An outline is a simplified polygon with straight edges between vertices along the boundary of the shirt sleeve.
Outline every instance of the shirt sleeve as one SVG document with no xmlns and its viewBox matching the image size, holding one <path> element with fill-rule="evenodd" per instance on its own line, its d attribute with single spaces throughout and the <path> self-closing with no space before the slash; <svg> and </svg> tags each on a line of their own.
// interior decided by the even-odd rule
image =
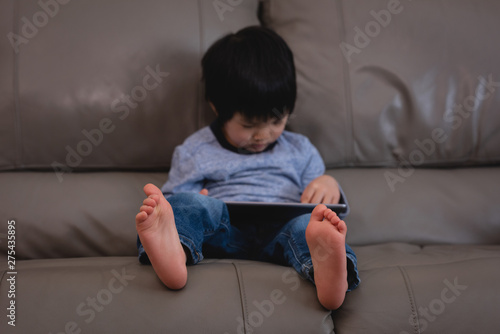
<svg viewBox="0 0 500 334">
<path fill-rule="evenodd" d="M 325 173 L 325 166 L 323 160 L 318 151 L 307 139 L 304 150 L 307 154 L 308 159 L 306 160 L 306 164 L 304 165 L 304 169 L 302 173 L 301 188 L 301 194 L 311 181 Z"/>
<path fill-rule="evenodd" d="M 166 198 L 176 193 L 185 192 L 198 192 L 203 189 L 204 181 L 204 177 L 194 157 L 190 154 L 187 151 L 183 145 L 176 147 L 172 159 L 171 168 L 169 172 L 168 179 L 161 189 Z"/>
</svg>

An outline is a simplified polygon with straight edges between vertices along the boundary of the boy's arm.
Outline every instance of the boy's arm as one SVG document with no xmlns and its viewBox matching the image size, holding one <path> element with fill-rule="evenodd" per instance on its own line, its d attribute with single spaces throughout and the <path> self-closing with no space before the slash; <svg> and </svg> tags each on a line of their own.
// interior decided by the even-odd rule
<svg viewBox="0 0 500 334">
<path fill-rule="evenodd" d="M 174 152 L 167 182 L 163 186 L 161 190 L 166 197 L 168 197 L 175 193 L 184 192 L 201 192 L 204 185 L 204 178 L 196 162 L 196 159 L 183 149 L 185 148 L 179 145 Z"/>
</svg>

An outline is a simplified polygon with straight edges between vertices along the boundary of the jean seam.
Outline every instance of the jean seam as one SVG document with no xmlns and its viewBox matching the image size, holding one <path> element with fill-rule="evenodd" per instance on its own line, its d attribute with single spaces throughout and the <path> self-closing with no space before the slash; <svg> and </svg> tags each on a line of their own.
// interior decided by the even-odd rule
<svg viewBox="0 0 500 334">
<path fill-rule="evenodd" d="M 300 265 L 301 269 L 301 273 L 307 278 L 309 279 L 310 277 L 309 273 L 312 266 L 312 260 L 310 266 L 304 263 L 310 261 L 302 261 L 297 254 L 294 240 L 291 236 L 290 234 L 281 233 L 281 235 L 285 235 L 288 239 L 288 243 L 295 259 Z"/>
</svg>

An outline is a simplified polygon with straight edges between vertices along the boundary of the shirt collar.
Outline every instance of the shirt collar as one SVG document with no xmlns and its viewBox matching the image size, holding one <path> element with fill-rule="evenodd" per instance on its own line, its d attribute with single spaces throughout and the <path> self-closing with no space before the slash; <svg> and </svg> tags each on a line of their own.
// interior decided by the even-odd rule
<svg viewBox="0 0 500 334">
<path fill-rule="evenodd" d="M 210 128 L 220 145 L 224 148 L 230 151 L 235 153 L 248 155 L 251 154 L 256 154 L 269 151 L 278 143 L 276 141 L 270 144 L 264 151 L 260 152 L 252 152 L 242 148 L 235 147 L 228 142 L 222 130 L 222 125 L 220 120 L 216 119 L 210 124 Z"/>
</svg>

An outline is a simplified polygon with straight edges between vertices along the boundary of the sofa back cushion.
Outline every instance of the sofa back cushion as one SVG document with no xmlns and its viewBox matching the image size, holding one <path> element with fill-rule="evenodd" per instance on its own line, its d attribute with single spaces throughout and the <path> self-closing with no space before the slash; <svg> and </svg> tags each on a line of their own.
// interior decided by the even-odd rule
<svg viewBox="0 0 500 334">
<path fill-rule="evenodd" d="M 258 1 L 213 2 L 209 1 L 154 1 L 123 3 L 93 1 L 83 2 L 2 2 L 0 30 L 5 37 L 0 42 L 0 137 L 0 170 L 27 169 L 53 170 L 60 181 L 67 172 L 92 169 L 167 169 L 174 149 L 188 135 L 213 119 L 203 97 L 199 59 L 211 42 L 228 32 L 257 23 Z M 298 102 L 289 128 L 308 135 L 321 152 L 328 167 L 410 165 L 417 167 L 491 164 L 500 162 L 500 124 L 497 111 L 500 104 L 500 46 L 489 36 L 500 27 L 496 13 L 500 12 L 500 3 L 486 0 L 444 0 L 439 7 L 429 0 L 415 2 L 392 0 L 334 1 L 264 0 L 261 10 L 262 21 L 283 36 L 294 51 L 298 76 Z"/>
<path fill-rule="evenodd" d="M 500 2 L 484 0 L 443 0 L 437 5 L 435 1 L 364 0 L 358 1 L 302 0 L 264 0 L 263 22 L 282 35 L 295 53 L 299 89 L 296 111 L 290 127 L 309 136 L 318 147 L 329 167 L 362 166 L 393 166 L 410 165 L 414 167 L 435 166 L 482 165 L 500 162 L 500 66 L 500 46 L 492 37 L 492 31 L 500 30 Z"/>
<path fill-rule="evenodd" d="M 237 1 L 227 2 L 173 0 L 169 1 L 154 0 L 123 2 L 90 0 L 85 2 L 41 1 L 1 1 L 0 32 L 3 37 L 0 41 L 0 153 L 0 170 L 25 169 L 42 169 L 55 170 L 61 182 L 67 172 L 91 169 L 165 169 L 169 166 L 173 148 L 191 133 L 206 123 L 211 115 L 206 107 L 201 81 L 200 58 L 214 40 L 229 32 L 259 23 L 257 17 L 258 1 Z"/>
</svg>

